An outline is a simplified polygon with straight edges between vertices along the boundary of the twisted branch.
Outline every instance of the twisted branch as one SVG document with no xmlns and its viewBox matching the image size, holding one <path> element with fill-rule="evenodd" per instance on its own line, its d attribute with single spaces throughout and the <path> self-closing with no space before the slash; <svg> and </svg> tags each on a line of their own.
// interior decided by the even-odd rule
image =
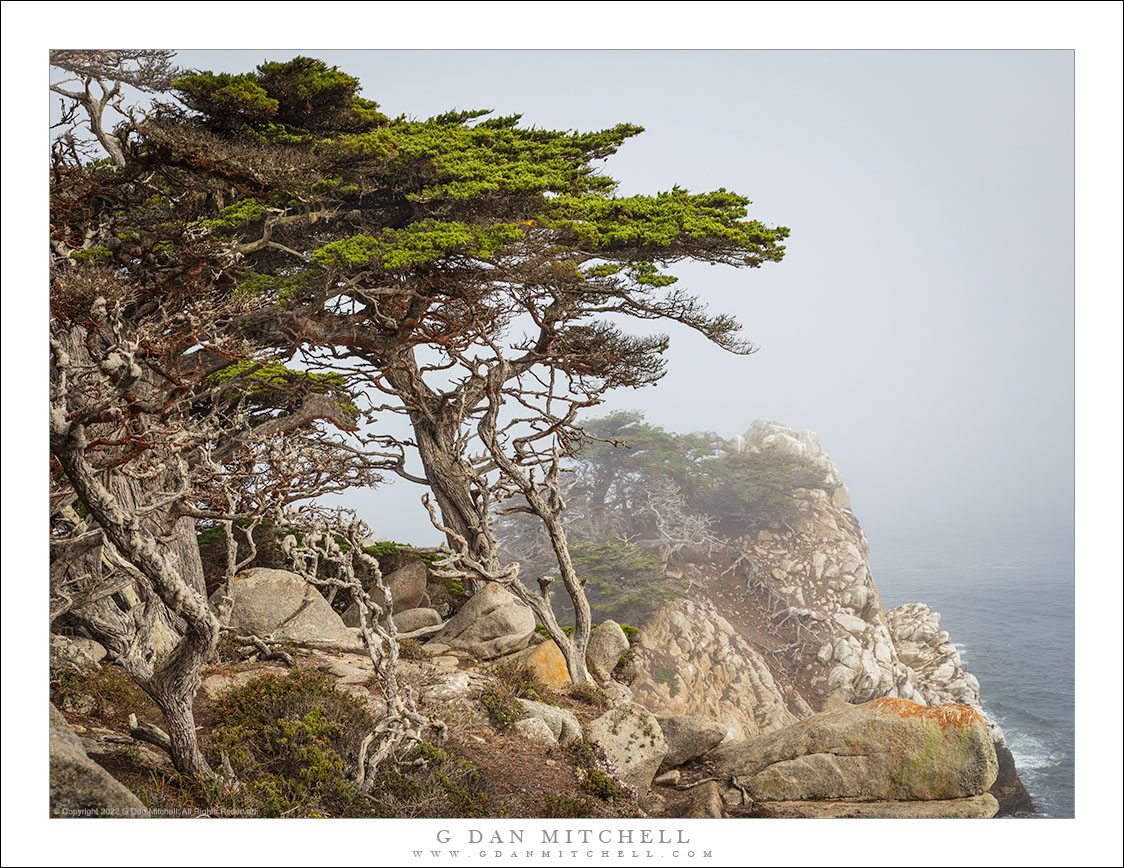
<svg viewBox="0 0 1124 868">
<path fill-rule="evenodd" d="M 408 748 L 425 740 L 429 732 L 437 742 L 447 737 L 445 723 L 424 716 L 417 711 L 414 690 L 398 683 L 396 668 L 399 655 L 397 632 L 391 615 L 393 604 L 392 593 L 385 582 L 377 560 L 362 549 L 371 539 L 370 529 L 349 510 L 329 511 L 314 507 L 304 507 L 298 511 L 290 510 L 279 524 L 301 532 L 300 539 L 292 532 L 283 539 L 282 548 L 295 570 L 314 586 L 347 592 L 358 609 L 359 626 L 370 659 L 382 681 L 387 708 L 386 714 L 362 741 L 355 782 L 362 792 L 371 792 L 379 766 L 388 759 L 403 763 Z M 356 559 L 367 568 L 386 604 L 382 606 L 365 590 L 355 574 Z M 318 575 L 321 562 L 335 566 L 335 576 L 322 577 Z"/>
</svg>

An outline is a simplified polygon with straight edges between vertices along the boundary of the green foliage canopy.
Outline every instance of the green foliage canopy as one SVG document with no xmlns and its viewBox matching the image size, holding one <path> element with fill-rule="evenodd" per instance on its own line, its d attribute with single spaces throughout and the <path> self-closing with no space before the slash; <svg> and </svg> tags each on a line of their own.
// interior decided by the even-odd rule
<svg viewBox="0 0 1124 868">
<path fill-rule="evenodd" d="M 258 302 L 300 310 L 301 316 L 339 323 L 332 299 L 346 299 L 366 305 L 347 320 L 363 326 L 372 347 L 385 346 L 390 336 L 422 343 L 433 340 L 427 321 L 446 321 L 457 305 L 486 305 L 505 323 L 518 314 L 530 314 L 541 331 L 526 347 L 542 359 L 579 356 L 587 347 L 562 337 L 576 326 L 595 329 L 599 345 L 614 352 L 589 353 L 583 375 L 615 380 L 614 351 L 634 354 L 627 364 L 648 369 L 650 376 L 624 380 L 639 386 L 663 373 L 655 360 L 667 343 L 634 339 L 588 319 L 610 313 L 679 320 L 733 351 L 749 351 L 731 318 L 708 315 L 692 296 L 669 288 L 676 280 L 666 266 L 684 258 L 753 267 L 782 259 L 788 230 L 748 218 L 749 199 L 724 190 L 696 195 L 678 187 L 652 196 L 616 196 L 616 183 L 598 164 L 643 130 L 629 123 L 587 133 L 520 127 L 520 116 L 492 117 L 483 110 L 452 111 L 426 120 L 389 119 L 359 95 L 357 79 L 312 58 L 299 57 L 238 75 L 197 71 L 180 76 L 173 84 L 190 115 L 167 109 L 142 131 L 160 161 L 188 166 L 220 212 L 192 223 L 217 245 L 239 248 L 241 270 L 226 270 L 222 283 L 255 293 Z M 377 303 L 366 293 L 378 287 Z"/>
<path fill-rule="evenodd" d="M 726 190 L 697 194 L 678 187 L 652 195 L 620 196 L 601 164 L 642 128 L 625 123 L 592 132 L 521 127 L 519 115 L 493 117 L 485 110 L 453 111 L 423 120 L 388 117 L 360 94 L 359 80 L 314 58 L 298 57 L 237 74 L 196 70 L 178 75 L 170 85 L 186 109 L 163 103 L 128 139 L 133 150 L 125 167 L 88 165 L 80 177 L 69 174 L 53 199 L 58 240 L 75 251 L 75 261 L 129 275 L 135 291 L 164 303 L 193 304 L 207 298 L 237 300 L 246 312 L 227 323 L 242 339 L 286 353 L 335 348 L 383 366 L 422 345 L 449 355 L 508 335 L 518 353 L 512 375 L 537 366 L 554 367 L 591 395 L 604 388 L 647 385 L 662 377 L 666 337 L 629 335 L 612 318 L 679 321 L 733 352 L 751 352 L 732 317 L 709 313 L 668 268 L 685 259 L 754 268 L 783 259 L 788 229 L 750 218 L 748 198 Z M 70 231 L 104 216 L 106 201 L 115 202 L 105 242 L 94 248 Z M 409 397 L 426 416 L 439 416 L 453 392 L 420 388 Z M 479 402 L 484 384 L 470 376 L 459 391 L 469 410 Z M 517 338 L 516 324 L 531 331 Z"/>
</svg>

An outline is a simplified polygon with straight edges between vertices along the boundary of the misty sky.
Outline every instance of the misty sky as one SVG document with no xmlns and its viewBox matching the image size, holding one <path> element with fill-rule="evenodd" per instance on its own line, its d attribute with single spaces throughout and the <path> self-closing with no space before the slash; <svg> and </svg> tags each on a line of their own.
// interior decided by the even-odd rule
<svg viewBox="0 0 1124 868">
<path fill-rule="evenodd" d="M 696 192 L 725 187 L 752 198 L 751 217 L 792 228 L 785 261 L 756 270 L 689 265 L 676 270 L 684 284 L 716 309 L 737 315 L 760 352 L 748 357 L 729 356 L 686 329 L 673 329 L 667 378 L 655 388 L 617 393 L 605 407 L 644 410 L 649 421 L 673 430 L 713 430 L 729 438 L 760 417 L 815 430 L 851 489 L 854 505 L 873 546 L 954 533 L 985 537 L 1068 537 L 1073 522 L 1074 59 L 1070 51 L 268 51 L 180 51 L 180 66 L 236 72 L 303 52 L 355 74 L 387 114 L 426 117 L 453 108 L 490 108 L 542 127 L 590 130 L 628 121 L 647 128 L 604 165 L 626 194 L 656 192 L 677 184 Z M 433 537 L 413 487 L 404 483 L 348 497 L 381 537 L 415 540 Z"/>
</svg>

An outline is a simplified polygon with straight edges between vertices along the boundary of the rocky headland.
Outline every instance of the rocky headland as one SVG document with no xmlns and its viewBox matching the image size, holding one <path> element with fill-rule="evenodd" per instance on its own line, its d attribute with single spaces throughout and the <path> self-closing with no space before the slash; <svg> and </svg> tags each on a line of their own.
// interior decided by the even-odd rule
<svg viewBox="0 0 1124 868">
<path fill-rule="evenodd" d="M 868 563 L 869 544 L 851 508 L 850 493 L 813 432 L 795 430 L 774 422 L 756 421 L 737 443 L 742 450 L 801 462 L 820 476 L 821 486 L 794 490 L 796 514 L 736 541 L 735 553 L 687 552 L 680 567 L 692 588 L 689 600 L 669 602 L 643 629 L 635 661 L 637 676 L 631 687 L 638 700 L 654 710 L 707 715 L 725 724 L 733 742 L 764 736 L 841 704 L 859 704 L 885 698 L 900 699 L 930 707 L 952 704 L 973 709 L 990 735 L 998 761 L 998 777 L 989 787 L 1003 814 L 1025 811 L 1031 807 L 1002 731 L 983 711 L 979 681 L 965 669 L 948 633 L 940 628 L 940 615 L 921 602 L 885 611 Z"/>
</svg>

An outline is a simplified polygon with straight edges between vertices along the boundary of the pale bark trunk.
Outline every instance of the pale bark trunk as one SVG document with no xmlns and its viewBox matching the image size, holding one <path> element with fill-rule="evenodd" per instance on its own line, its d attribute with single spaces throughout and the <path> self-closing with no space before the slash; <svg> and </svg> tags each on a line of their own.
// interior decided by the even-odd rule
<svg viewBox="0 0 1124 868">
<path fill-rule="evenodd" d="M 206 596 L 206 587 L 195 519 L 185 516 L 178 519 L 173 532 L 170 548 L 177 562 L 180 577 L 188 586 L 201 595 Z"/>
<path fill-rule="evenodd" d="M 563 583 L 574 606 L 575 614 L 575 628 L 570 637 L 570 650 L 563 649 L 572 681 L 577 685 L 589 679 L 585 661 L 591 627 L 591 611 L 588 601 L 572 563 L 568 549 L 567 541 L 560 517 L 554 514 L 542 517 L 550 535 L 551 543 L 557 559 Z"/>
<path fill-rule="evenodd" d="M 135 586 L 145 596 L 154 593 L 158 599 L 142 603 L 130 586 L 121 593 L 130 598 L 125 611 L 103 599 L 89 612 L 72 613 L 117 652 L 117 661 L 163 711 L 170 740 L 169 751 L 176 769 L 192 776 L 210 772 L 198 747 L 191 705 L 199 683 L 199 672 L 217 645 L 220 626 L 205 597 L 200 557 L 192 519 L 175 519 L 163 508 L 145 517 L 137 513 L 146 501 L 140 481 L 115 471 L 98 471 L 87 459 L 86 448 L 91 436 L 101 436 L 100 425 L 83 426 L 70 423 L 65 408 L 52 409 L 50 440 L 52 453 L 62 466 L 77 495 L 113 547 L 152 589 L 145 592 L 141 583 Z M 63 338 L 74 367 L 92 364 L 82 329 L 75 328 Z M 183 637 L 170 631 L 173 618 L 183 621 Z M 160 634 L 166 635 L 170 643 L 155 641 Z M 162 494 L 160 478 L 151 481 Z M 164 536 L 171 529 L 171 542 Z M 160 652 L 171 644 L 169 653 Z"/>
<path fill-rule="evenodd" d="M 193 700 L 200 682 L 200 671 L 213 650 L 218 634 L 216 621 L 216 629 L 212 637 L 202 630 L 180 645 L 166 666 L 155 674 L 146 687 L 163 712 L 170 741 L 169 751 L 175 768 L 182 773 L 196 777 L 212 773 L 199 748 L 193 714 Z"/>
</svg>

